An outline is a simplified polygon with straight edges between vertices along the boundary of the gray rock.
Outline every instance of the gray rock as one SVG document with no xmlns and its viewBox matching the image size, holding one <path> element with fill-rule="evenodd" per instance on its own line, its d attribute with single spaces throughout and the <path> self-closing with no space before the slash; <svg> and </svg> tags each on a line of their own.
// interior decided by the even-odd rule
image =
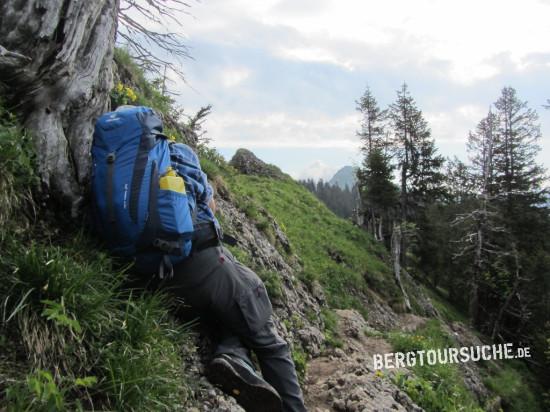
<svg viewBox="0 0 550 412">
<path fill-rule="evenodd" d="M 313 326 L 309 327 L 305 328 L 298 331 L 297 334 L 304 348 L 309 353 L 314 356 L 320 355 L 324 340 L 324 336 L 320 330 Z"/>
<path fill-rule="evenodd" d="M 324 291 L 320 283 L 316 280 L 315 280 L 311 283 L 310 287 L 310 291 L 313 297 L 318 301 L 320 305 L 325 305 L 326 303 L 326 299 Z"/>
<path fill-rule="evenodd" d="M 240 147 L 231 159 L 230 165 L 236 168 L 240 172 L 244 174 L 264 176 L 280 178 L 284 176 L 281 170 L 275 166 L 264 162 L 258 158 L 250 151 Z"/>
</svg>

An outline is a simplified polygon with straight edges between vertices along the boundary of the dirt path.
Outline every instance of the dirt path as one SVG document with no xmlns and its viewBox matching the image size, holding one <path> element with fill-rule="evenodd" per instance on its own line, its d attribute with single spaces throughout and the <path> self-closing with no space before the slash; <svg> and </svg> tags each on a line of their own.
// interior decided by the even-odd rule
<svg viewBox="0 0 550 412">
<path fill-rule="evenodd" d="M 338 310 L 339 322 L 339 331 L 343 344 L 342 348 L 333 349 L 323 356 L 313 359 L 309 362 L 305 388 L 306 404 L 309 410 L 313 412 L 340 411 L 360 412 L 385 411 L 413 411 L 417 412 L 422 410 L 402 391 L 393 384 L 391 376 L 400 370 L 380 371 L 374 370 L 372 355 L 392 352 L 392 346 L 382 337 L 368 335 L 369 331 L 373 331 L 358 312 L 351 310 Z M 399 317 L 399 329 L 411 331 L 422 325 L 425 319 L 415 315 L 407 314 Z"/>
</svg>

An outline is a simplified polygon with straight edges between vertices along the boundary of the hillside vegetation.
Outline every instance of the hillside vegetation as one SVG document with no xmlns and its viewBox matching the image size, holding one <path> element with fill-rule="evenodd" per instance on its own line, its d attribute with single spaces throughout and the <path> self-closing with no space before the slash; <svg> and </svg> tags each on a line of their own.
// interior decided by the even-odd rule
<svg viewBox="0 0 550 412">
<path fill-rule="evenodd" d="M 262 228 L 267 217 L 262 211 L 273 217 L 291 241 L 291 250 L 286 254 L 295 254 L 302 267 L 300 278 L 307 283 L 319 280 L 328 296 L 329 304 L 336 308 L 354 307 L 360 311 L 364 308 L 360 297 L 368 292 L 369 287 L 374 289 L 389 299 L 399 299 L 399 294 L 388 266 L 384 261 L 386 255 L 381 245 L 375 242 L 368 234 L 351 223 L 336 216 L 310 192 L 289 178 L 277 180 L 264 177 L 241 175 L 236 174 L 228 178 L 228 185 L 240 208 Z"/>
<path fill-rule="evenodd" d="M 95 238 L 85 215 L 80 222 L 66 220 L 52 209 L 40 188 L 35 172 L 36 166 L 30 138 L 7 111 L 0 109 L 0 335 L 0 407 L 12 411 L 108 410 L 137 411 L 175 411 L 201 405 L 201 399 L 190 371 L 196 340 L 189 326 L 174 317 L 179 304 L 164 295 L 130 287 L 131 267 L 109 256 Z M 401 293 L 393 278 L 385 249 L 366 232 L 333 214 L 309 191 L 287 176 L 267 177 L 241 174 L 225 162 L 213 149 L 200 144 L 197 148 L 204 169 L 222 197 L 229 199 L 276 248 L 296 274 L 295 283 L 310 291 L 320 288 L 327 301 L 321 307 L 321 320 L 315 312 L 308 313 L 312 324 L 323 324 L 326 350 L 342 345 L 334 309 L 355 309 L 368 321 L 370 314 L 366 304 L 375 296 L 397 312 L 403 309 Z M 461 370 L 443 368 L 417 372 L 414 378 L 401 377 L 394 382 L 426 410 L 463 411 L 480 406 L 465 386 Z M 112 93 L 113 105 L 137 102 L 155 107 L 170 116 L 177 113 L 172 101 L 159 93 L 122 51 L 118 51 L 119 81 Z M 510 399 L 506 411 L 537 410 L 529 386 L 521 383 L 522 376 L 514 368 L 500 369 L 487 379 L 493 395 L 499 394 Z M 263 269 L 255 264 L 255 258 L 249 250 L 233 247 L 237 257 L 257 270 L 274 298 L 282 294 L 285 286 L 279 273 Z M 413 344 L 412 333 L 378 332 L 393 343 L 396 348 L 405 350 Z M 445 319 L 433 321 L 421 332 L 435 343 L 448 343 L 448 336 L 438 328 Z M 293 341 L 295 364 L 304 380 L 311 354 Z M 187 126 L 167 119 L 170 126 L 167 132 L 178 140 L 190 142 L 183 132 Z M 530 403 L 515 401 L 512 390 L 521 392 Z M 300 328 L 290 319 L 283 319 L 287 330 Z M 420 287 L 409 279 L 408 290 L 420 292 Z M 220 215 L 222 227 L 236 226 Z M 445 313 L 454 313 L 451 307 Z"/>
</svg>

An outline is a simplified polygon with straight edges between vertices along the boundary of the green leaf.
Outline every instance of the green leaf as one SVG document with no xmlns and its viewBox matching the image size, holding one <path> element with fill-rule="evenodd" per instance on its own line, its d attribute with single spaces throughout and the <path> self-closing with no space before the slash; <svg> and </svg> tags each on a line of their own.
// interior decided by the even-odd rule
<svg viewBox="0 0 550 412">
<path fill-rule="evenodd" d="M 94 376 L 87 376 L 83 378 L 77 378 L 75 381 L 75 385 L 78 386 L 87 387 L 91 387 L 97 383 L 97 378 Z"/>
</svg>

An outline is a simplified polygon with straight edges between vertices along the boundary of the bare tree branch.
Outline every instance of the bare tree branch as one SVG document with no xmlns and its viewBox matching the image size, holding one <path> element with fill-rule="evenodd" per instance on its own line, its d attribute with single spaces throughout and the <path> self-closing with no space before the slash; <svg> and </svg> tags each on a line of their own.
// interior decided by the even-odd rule
<svg viewBox="0 0 550 412">
<path fill-rule="evenodd" d="M 183 28 L 182 17 L 189 15 L 190 4 L 180 0 L 121 0 L 118 11 L 118 37 L 117 42 L 127 48 L 130 54 L 143 69 L 161 75 L 165 68 L 172 70 L 180 79 L 185 80 L 183 71 L 181 67 L 183 60 L 191 57 L 182 32 L 177 30 L 169 32 L 168 27 Z"/>
</svg>

